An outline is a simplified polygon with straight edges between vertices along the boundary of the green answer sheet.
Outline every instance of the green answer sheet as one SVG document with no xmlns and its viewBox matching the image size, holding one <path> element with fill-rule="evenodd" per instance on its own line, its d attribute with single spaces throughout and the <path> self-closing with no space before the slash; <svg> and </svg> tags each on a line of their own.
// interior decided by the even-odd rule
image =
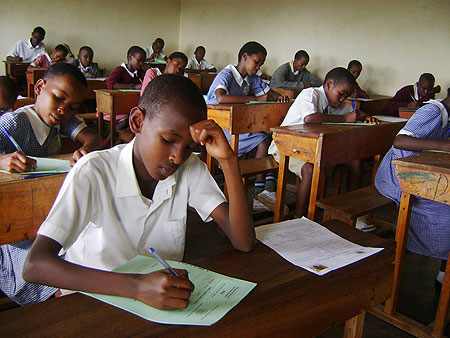
<svg viewBox="0 0 450 338">
<path fill-rule="evenodd" d="M 69 160 L 64 160 L 52 158 L 37 157 L 27 156 L 37 161 L 37 167 L 35 171 L 30 171 L 19 173 L 13 173 L 16 174 L 24 175 L 37 174 L 56 174 L 67 173 L 71 168 Z M 9 172 L 0 169 L 0 172 L 9 173 Z"/>
<path fill-rule="evenodd" d="M 190 280 L 195 286 L 194 292 L 191 295 L 188 308 L 176 310 L 161 310 L 154 308 L 134 299 L 123 297 L 89 293 L 83 293 L 151 321 L 164 324 L 197 325 L 209 326 L 220 320 L 223 316 L 241 301 L 257 284 L 246 281 L 226 276 L 198 267 L 183 262 L 167 261 L 174 268 L 184 269 L 188 271 Z M 123 265 L 113 270 L 114 272 L 123 273 L 148 273 L 159 270 L 164 268 L 155 258 L 143 256 L 137 256 Z"/>
</svg>

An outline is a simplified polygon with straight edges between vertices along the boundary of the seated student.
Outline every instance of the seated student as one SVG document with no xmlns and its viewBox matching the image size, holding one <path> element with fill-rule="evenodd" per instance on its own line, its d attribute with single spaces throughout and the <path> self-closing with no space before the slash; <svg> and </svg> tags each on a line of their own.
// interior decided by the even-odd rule
<svg viewBox="0 0 450 338">
<path fill-rule="evenodd" d="M 362 71 L 362 65 L 360 61 L 356 60 L 351 60 L 353 61 L 350 61 L 347 68 L 352 75 L 354 76 L 355 80 L 359 77 Z M 369 97 L 367 93 L 363 90 L 360 87 L 358 83 L 356 83 L 355 90 L 350 97 L 357 98 L 363 98 L 368 99 Z"/>
<path fill-rule="evenodd" d="M 6 112 L 10 112 L 14 106 L 18 96 L 18 89 L 16 83 L 10 78 L 6 76 L 0 76 L 0 116 Z"/>
<path fill-rule="evenodd" d="M 167 60 L 167 64 L 163 73 L 157 68 L 151 68 L 146 71 L 141 89 L 140 95 L 142 96 L 149 82 L 158 76 L 163 74 L 169 74 L 184 75 L 185 67 L 187 63 L 187 58 L 185 54 L 181 52 L 174 52 L 169 56 Z"/>
<path fill-rule="evenodd" d="M 414 109 L 416 109 L 423 105 L 423 103 L 435 97 L 435 93 L 440 93 L 440 86 L 434 87 L 435 79 L 433 75 L 429 73 L 425 73 L 420 76 L 419 81 L 412 85 L 406 86 L 397 91 L 395 95 L 386 105 L 382 112 L 383 115 L 398 116 L 398 109 L 403 107 Z"/>
<path fill-rule="evenodd" d="M 69 65 L 70 64 L 78 68 L 83 74 L 87 78 L 96 78 L 101 76 L 99 68 L 97 63 L 93 62 L 94 53 L 91 47 L 87 46 L 82 46 L 79 51 L 78 58 L 69 61 Z"/>
<path fill-rule="evenodd" d="M 281 87 L 285 87 L 297 89 L 302 89 L 310 87 L 316 87 L 321 85 L 321 82 L 312 75 L 306 68 L 306 67 L 309 62 L 310 58 L 307 52 L 303 50 L 299 50 L 295 55 L 293 61 L 284 64 L 278 67 L 273 74 L 271 79 L 270 86 L 273 89 Z"/>
<path fill-rule="evenodd" d="M 186 71 L 188 72 L 191 70 L 195 70 L 199 71 L 203 70 L 212 72 L 216 72 L 217 70 L 214 65 L 210 63 L 204 58 L 206 53 L 205 47 L 201 46 L 197 46 L 195 50 L 194 55 L 195 56 L 189 59 L 187 64 Z"/>
<path fill-rule="evenodd" d="M 256 42 L 247 42 L 240 50 L 238 54 L 238 62 L 237 66 L 231 64 L 225 67 L 222 71 L 218 73 L 209 89 L 206 100 L 208 104 L 229 103 L 246 103 L 252 101 L 285 101 L 284 97 L 270 89 L 256 74 L 265 61 L 267 54 L 266 49 L 260 44 Z M 264 133 L 259 132 L 239 135 L 239 157 L 247 153 L 256 148 L 256 158 L 267 156 L 267 150 L 270 142 L 268 136 Z M 268 174 L 265 182 L 263 175 L 259 174 L 256 178 L 255 185 L 255 196 L 265 190 L 275 191 L 276 186 L 274 174 Z M 253 203 L 255 209 L 262 208 L 257 199 Z M 224 131 L 228 140 L 230 140 L 230 135 L 228 131 Z"/>
<path fill-rule="evenodd" d="M 43 42 L 45 35 L 45 30 L 41 27 L 36 27 L 33 31 L 29 40 L 19 40 L 7 54 L 7 61 L 18 62 L 31 62 L 37 57 L 45 53 L 45 46 Z"/>
<path fill-rule="evenodd" d="M 47 218 L 42 225 L 26 260 L 22 275 L 28 282 L 49 285 L 60 288 L 128 297 L 136 299 L 159 309 L 172 310 L 187 307 L 193 287 L 185 270 L 176 269 L 180 277 L 173 276 L 165 269 L 147 274 L 122 274 L 109 271 L 125 263 L 137 255 L 151 256 L 149 248 L 154 247 L 164 259 L 183 260 L 185 240 L 187 204 L 195 208 L 204 221 L 215 220 L 237 250 L 250 251 L 254 245 L 255 233 L 246 202 L 246 198 L 239 172 L 238 159 L 227 142 L 220 127 L 213 121 L 206 119 L 206 106 L 201 92 L 192 81 L 184 77 L 170 74 L 159 76 L 148 85 L 137 107 L 133 108 L 130 115 L 130 126 L 136 137 L 129 144 L 122 144 L 108 150 L 89 154 L 80 160 L 69 173 Z M 192 152 L 192 148 L 198 143 L 204 144 L 209 152 L 218 160 L 223 170 L 229 193 L 228 203 L 204 164 Z M 59 258 L 58 253 L 62 248 L 66 253 L 65 260 Z"/>
<path fill-rule="evenodd" d="M 72 60 L 73 55 L 68 45 L 66 44 L 58 44 L 54 49 L 51 54 L 45 53 L 39 56 L 31 63 L 29 67 L 36 67 L 47 68 L 56 63 L 61 62 L 67 62 L 66 57 L 69 56 Z"/>
<path fill-rule="evenodd" d="M 379 121 L 368 116 L 364 113 L 360 111 L 352 111 L 351 106 L 344 104 L 344 100 L 353 93 L 356 83 L 355 79 L 347 69 L 338 66 L 327 73 L 322 87 L 309 88 L 302 90 L 290 108 L 281 126 L 286 126 L 298 124 L 303 124 L 329 122 L 355 122 L 359 120 L 370 123 Z M 306 216 L 308 207 L 312 178 L 313 164 L 292 157 L 289 161 L 289 170 L 297 175 L 297 194 L 295 215 L 299 217 Z M 361 183 L 362 169 L 361 160 L 356 160 L 349 163 L 350 171 L 347 182 L 347 188 L 349 191 L 359 188 Z M 275 144 L 272 140 L 268 153 L 273 155 L 275 160 L 279 163 L 280 155 Z M 275 196 L 270 196 L 272 199 L 259 199 L 265 204 L 273 203 Z"/>
<path fill-rule="evenodd" d="M 152 45 L 147 47 L 145 50 L 146 54 L 146 61 L 155 61 L 155 59 L 164 60 L 168 59 L 163 51 L 163 50 L 165 43 L 163 39 L 161 38 L 156 38 Z"/>
<path fill-rule="evenodd" d="M 375 186 L 381 194 L 400 204 L 402 192 L 392 160 L 415 155 L 425 150 L 450 151 L 450 124 L 449 120 L 450 108 L 450 94 L 442 101 L 432 99 L 430 103 L 417 110 L 404 127 L 397 135 L 391 148 L 385 156 L 378 169 L 375 181 Z M 407 249 L 418 254 L 443 259 L 442 265 L 436 279 L 438 287 L 443 283 L 446 262 L 450 249 L 450 228 L 449 224 L 450 206 L 427 199 L 415 196 L 412 203 L 412 211 L 410 216 Z"/>
</svg>

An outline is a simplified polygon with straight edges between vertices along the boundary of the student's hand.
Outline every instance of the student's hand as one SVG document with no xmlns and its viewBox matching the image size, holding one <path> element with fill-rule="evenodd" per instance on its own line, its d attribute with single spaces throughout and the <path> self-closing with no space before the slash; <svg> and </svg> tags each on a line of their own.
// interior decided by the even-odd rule
<svg viewBox="0 0 450 338">
<path fill-rule="evenodd" d="M 132 89 L 136 90 L 141 89 L 142 84 L 140 83 L 138 84 L 130 84 L 130 89 Z"/>
<path fill-rule="evenodd" d="M 438 85 L 437 86 L 433 88 L 434 95 L 435 94 L 440 93 L 441 89 L 441 87 L 442 86 Z"/>
<path fill-rule="evenodd" d="M 376 124 L 380 124 L 381 122 L 381 121 L 374 117 L 370 116 L 367 116 L 361 120 L 365 123 Z"/>
<path fill-rule="evenodd" d="M 37 164 L 36 160 L 27 157 L 23 154 L 17 151 L 16 152 L 8 154 L 1 155 L 0 160 L 0 169 L 5 170 L 12 173 L 17 172 L 21 172 L 30 171 L 34 168 L 37 168 Z"/>
<path fill-rule="evenodd" d="M 97 76 L 95 74 L 91 73 L 89 73 L 87 77 L 90 78 L 94 78 Z"/>
<path fill-rule="evenodd" d="M 353 98 L 357 98 L 357 92 L 355 91 L 348 97 Z"/>
<path fill-rule="evenodd" d="M 190 126 L 190 132 L 194 142 L 201 143 L 199 144 L 205 145 L 206 149 L 209 154 L 220 162 L 222 160 L 227 160 L 236 155 L 231 148 L 222 130 L 217 123 L 212 120 L 204 120 L 194 124 Z"/>
<path fill-rule="evenodd" d="M 255 98 L 255 101 L 266 102 L 269 100 L 269 95 L 266 93 L 260 96 L 256 96 Z"/>
<path fill-rule="evenodd" d="M 277 102 L 289 102 L 290 100 L 291 99 L 287 96 L 283 96 L 281 95 L 277 98 Z"/>
<path fill-rule="evenodd" d="M 69 46 L 68 45 L 68 44 L 63 43 L 63 47 L 64 46 L 67 48 L 68 52 L 68 54 L 69 58 L 73 59 L 74 57 L 74 56 Z"/>
<path fill-rule="evenodd" d="M 90 150 L 84 147 L 82 147 L 80 148 L 74 152 L 72 158 L 70 162 L 71 166 L 72 166 L 83 156 L 89 153 L 90 151 Z"/>
<path fill-rule="evenodd" d="M 20 62 L 22 61 L 22 57 L 18 56 L 14 57 L 8 57 L 9 60 L 7 61 L 16 62 Z"/>
<path fill-rule="evenodd" d="M 417 101 L 413 101 L 409 103 L 408 103 L 406 107 L 410 109 L 417 109 L 419 106 L 419 102 Z"/>
<path fill-rule="evenodd" d="M 181 277 L 174 276 L 166 270 L 160 270 L 148 274 L 134 275 L 138 282 L 138 286 L 137 293 L 135 298 L 144 303 L 153 307 L 164 310 L 174 310 L 187 307 L 189 303 L 189 299 L 191 294 L 194 289 L 194 285 L 188 280 L 188 273 L 186 270 L 174 269 Z"/>
<path fill-rule="evenodd" d="M 344 122 L 348 123 L 352 123 L 357 121 L 358 117 L 358 113 L 355 111 L 353 111 L 346 114 L 342 115 L 344 120 Z"/>
</svg>

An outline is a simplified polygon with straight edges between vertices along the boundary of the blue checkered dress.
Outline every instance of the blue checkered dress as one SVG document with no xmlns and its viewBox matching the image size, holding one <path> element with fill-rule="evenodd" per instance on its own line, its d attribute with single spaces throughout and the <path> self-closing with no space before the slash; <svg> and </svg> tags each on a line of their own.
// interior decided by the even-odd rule
<svg viewBox="0 0 450 338">
<path fill-rule="evenodd" d="M 447 260 L 450 250 L 450 206 L 440 203 L 418 197 L 413 197 L 413 202 L 407 246 L 408 250 L 420 254 Z M 439 106 L 435 104 L 430 103 L 417 110 L 402 130 L 408 135 L 418 138 L 440 140 L 449 140 L 450 131 L 449 130 L 450 125 L 447 118 L 446 124 L 443 125 L 443 118 Z M 403 150 L 392 147 L 386 155 L 381 163 L 376 176 L 375 184 L 380 193 L 393 200 L 399 205 L 401 198 L 401 188 L 395 170 L 395 166 L 391 162 L 395 159 L 411 156 L 420 152 Z"/>
</svg>

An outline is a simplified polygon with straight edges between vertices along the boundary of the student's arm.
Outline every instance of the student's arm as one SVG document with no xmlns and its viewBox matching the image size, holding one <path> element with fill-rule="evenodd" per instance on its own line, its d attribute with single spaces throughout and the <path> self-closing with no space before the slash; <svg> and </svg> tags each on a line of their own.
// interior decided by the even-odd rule
<svg viewBox="0 0 450 338">
<path fill-rule="evenodd" d="M 418 108 L 418 102 L 413 100 L 410 95 L 411 93 L 406 86 L 405 88 L 400 89 L 395 95 L 387 104 L 383 110 L 383 113 L 386 114 L 393 116 L 398 116 L 398 109 L 403 107 L 414 108 Z"/>
<path fill-rule="evenodd" d="M 71 160 L 72 165 L 78 161 L 82 156 L 92 151 L 102 149 L 104 145 L 101 137 L 97 134 L 92 131 L 88 128 L 84 128 L 76 135 L 76 140 L 82 144 L 82 147 L 75 151 Z"/>
<path fill-rule="evenodd" d="M 69 46 L 67 46 L 69 45 L 64 43 L 64 44 L 62 45 L 66 47 L 68 51 L 68 55 L 69 59 L 73 60 L 74 59 L 74 55 L 71 50 Z"/>
<path fill-rule="evenodd" d="M 290 100 L 287 96 L 283 96 L 280 94 L 271 89 L 267 92 L 268 100 L 269 101 L 285 102 L 289 102 Z"/>
<path fill-rule="evenodd" d="M 450 141 L 435 140 L 431 139 L 425 139 L 417 138 L 407 135 L 401 134 L 396 136 L 394 140 L 393 146 L 396 148 L 401 149 L 412 151 L 435 150 L 446 151 L 450 151 Z"/>
<path fill-rule="evenodd" d="M 21 172 L 30 171 L 38 166 L 36 160 L 27 157 L 23 154 L 17 151 L 16 152 L 7 154 L 0 154 L 0 169 L 13 173 L 16 172 Z"/>
<path fill-rule="evenodd" d="M 306 69 L 304 70 L 305 74 L 303 77 L 302 82 L 307 83 L 312 87 L 318 87 L 322 84 L 321 81 L 316 78 Z"/>
<path fill-rule="evenodd" d="M 228 95 L 227 93 L 224 89 L 220 88 L 219 88 L 215 90 L 215 95 L 219 104 L 236 103 L 246 103 L 252 101 L 267 101 L 267 94 L 262 95 L 257 97 L 255 96 L 248 96 Z"/>
<path fill-rule="evenodd" d="M 22 60 L 23 59 L 19 56 L 7 56 L 6 59 L 7 61 L 14 62 L 21 62 Z"/>
<path fill-rule="evenodd" d="M 115 68 L 106 81 L 107 90 L 108 89 L 139 89 L 141 88 L 141 84 L 137 85 L 129 84 L 122 83 L 121 70 L 121 66 Z"/>
<path fill-rule="evenodd" d="M 187 307 L 193 287 L 187 277 L 187 271 L 175 269 L 181 278 L 173 276 L 165 270 L 161 270 L 148 274 L 126 274 L 103 271 L 85 267 L 68 262 L 57 256 L 62 246 L 52 239 L 42 235 L 38 235 L 26 259 L 23 271 L 23 278 L 28 282 L 47 285 L 65 289 L 105 294 L 133 298 L 157 308 L 167 310 L 183 308 Z"/>
<path fill-rule="evenodd" d="M 191 135 L 194 141 L 205 145 L 207 152 L 219 162 L 224 174 L 229 196 L 229 203 L 221 203 L 211 214 L 212 218 L 217 222 L 219 226 L 225 233 L 232 243 L 234 248 L 243 251 L 250 251 L 253 247 L 255 239 L 255 233 L 248 207 L 247 199 L 242 182 L 239 168 L 237 155 L 234 153 L 224 135 L 222 130 L 213 120 L 205 120 L 190 126 Z"/>
<path fill-rule="evenodd" d="M 272 76 L 271 83 L 271 88 L 286 87 L 300 89 L 304 88 L 303 87 L 302 83 L 297 81 L 288 81 L 287 79 L 290 72 L 289 65 L 288 63 L 287 66 L 283 65 L 276 69 Z"/>
<path fill-rule="evenodd" d="M 317 124 L 325 122 L 343 122 L 352 123 L 357 121 L 358 116 L 356 111 L 354 111 L 341 115 L 336 115 L 319 113 L 315 113 L 305 116 L 304 121 L 305 124 Z"/>
</svg>

